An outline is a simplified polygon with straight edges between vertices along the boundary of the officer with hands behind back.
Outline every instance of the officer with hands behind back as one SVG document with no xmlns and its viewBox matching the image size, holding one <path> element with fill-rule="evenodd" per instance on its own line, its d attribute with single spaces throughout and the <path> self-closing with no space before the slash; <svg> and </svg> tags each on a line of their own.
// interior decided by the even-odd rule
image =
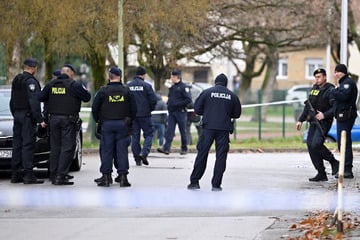
<svg viewBox="0 0 360 240">
<path fill-rule="evenodd" d="M 227 154 L 229 150 L 229 142 L 230 144 L 229 133 L 233 132 L 234 125 L 232 119 L 240 118 L 241 112 L 241 104 L 237 96 L 227 88 L 228 78 L 223 74 L 219 74 L 215 80 L 215 86 L 204 90 L 195 101 L 194 108 L 196 114 L 204 116 L 202 117 L 203 130 L 198 142 L 197 147 L 198 152 L 190 178 L 190 183 L 187 187 L 188 189 L 193 190 L 200 189 L 199 181 L 205 172 L 209 151 L 214 141 L 215 141 L 216 158 L 213 175 L 211 182 L 212 186 L 212 191 L 221 191 L 222 178 L 226 167 Z"/>
<path fill-rule="evenodd" d="M 38 81 L 34 76 L 37 69 L 38 61 L 32 58 L 29 58 L 24 61 L 24 70 L 22 74 L 18 74 L 14 79 L 12 83 L 10 105 L 10 109 L 14 119 L 13 130 L 13 147 L 11 164 L 12 168 L 11 183 L 17 183 L 22 182 L 25 184 L 40 184 L 45 182 L 36 178 L 33 172 L 33 162 L 36 137 L 36 123 L 40 124 L 43 129 L 46 125 L 41 114 L 41 109 L 37 94 L 42 90 Z M 23 176 L 21 172 L 22 168 L 25 171 Z"/>
<path fill-rule="evenodd" d="M 117 161 L 118 181 L 120 183 L 120 187 L 130 187 L 131 185 L 127 178 L 129 166 L 128 155 L 128 147 L 131 141 L 130 136 L 132 122 L 136 115 L 136 102 L 128 87 L 123 85 L 121 82 L 122 71 L 117 67 L 112 67 L 109 71 L 109 82 L 106 86 L 101 88 L 96 95 L 92 107 L 92 114 L 96 124 L 101 124 L 100 155 L 101 162 L 100 171 L 103 175 L 95 181 L 99 187 L 109 187 L 113 180 L 111 175 L 112 171 L 113 159 Z"/>
<path fill-rule="evenodd" d="M 357 115 L 357 111 L 356 102 L 358 94 L 358 89 L 356 84 L 354 80 L 350 78 L 348 74 L 347 67 L 343 64 L 338 64 L 335 68 L 335 79 L 337 80 L 338 86 L 333 92 L 336 107 L 335 114 L 337 129 L 338 148 L 340 151 L 341 141 L 341 133 L 344 129 L 346 132 L 345 161 L 344 172 L 344 178 L 355 178 L 352 171 L 353 165 L 353 155 L 352 144 L 351 131 L 356 119 Z"/>
<path fill-rule="evenodd" d="M 187 107 L 192 101 L 189 86 L 183 83 L 181 79 L 181 73 L 178 69 L 171 72 L 171 77 L 172 85 L 169 89 L 168 98 L 168 126 L 165 135 L 165 143 L 162 147 L 157 149 L 158 152 L 163 153 L 168 155 L 170 152 L 171 144 L 175 135 L 175 129 L 177 123 L 178 125 L 181 137 L 181 149 L 180 154 L 185 155 L 187 152 L 187 137 L 186 133 L 187 115 Z"/>
<path fill-rule="evenodd" d="M 300 130 L 304 121 L 308 121 L 310 124 L 307 137 L 307 146 L 312 163 L 317 171 L 317 175 L 313 178 L 309 178 L 309 181 L 327 181 L 328 179 L 325 171 L 325 167 L 323 161 L 324 159 L 330 162 L 332 170 L 332 175 L 338 174 L 339 162 L 334 157 L 334 156 L 324 144 L 325 138 L 332 124 L 333 120 L 335 106 L 332 92 L 334 89 L 334 85 L 328 82 L 327 83 L 326 72 L 322 67 L 314 71 L 315 82 L 309 94 L 309 98 L 305 103 L 305 107 L 296 124 L 296 129 Z"/>
<path fill-rule="evenodd" d="M 79 114 L 81 106 L 81 101 L 87 102 L 90 101 L 91 95 L 82 84 L 74 80 L 75 68 L 70 64 L 65 64 L 61 70 L 61 75 L 49 82 L 43 89 L 39 96 L 39 100 L 45 102 L 49 118 L 50 132 L 50 150 L 51 148 L 49 167 L 50 179 L 53 185 L 72 185 L 74 182 L 69 181 L 68 174 L 73 158 L 76 146 L 76 129 L 79 122 Z"/>
</svg>

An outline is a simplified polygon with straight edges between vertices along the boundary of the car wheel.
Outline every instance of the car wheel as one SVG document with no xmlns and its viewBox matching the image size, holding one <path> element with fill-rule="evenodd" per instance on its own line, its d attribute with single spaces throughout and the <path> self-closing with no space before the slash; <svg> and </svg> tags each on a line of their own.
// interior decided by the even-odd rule
<svg viewBox="0 0 360 240">
<path fill-rule="evenodd" d="M 83 142 L 82 136 L 82 132 L 81 130 L 77 132 L 76 137 L 76 146 L 74 155 L 71 167 L 70 166 L 70 171 L 80 171 L 82 164 L 82 140 Z"/>
</svg>

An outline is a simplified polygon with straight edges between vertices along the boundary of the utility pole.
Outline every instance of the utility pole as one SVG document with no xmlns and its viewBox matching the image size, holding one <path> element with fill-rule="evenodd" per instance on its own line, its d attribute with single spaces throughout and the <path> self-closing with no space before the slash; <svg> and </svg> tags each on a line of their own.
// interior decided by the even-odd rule
<svg viewBox="0 0 360 240">
<path fill-rule="evenodd" d="M 122 71 L 122 80 L 124 76 L 124 54 L 123 50 L 124 46 L 123 31 L 123 6 L 124 0 L 118 0 L 118 66 Z"/>
<path fill-rule="evenodd" d="M 347 32 L 348 28 L 348 0 L 342 0 L 341 11 L 341 30 L 340 49 L 340 63 L 344 64 L 347 66 L 348 61 L 347 60 L 347 51 L 348 39 L 347 41 L 348 36 Z"/>
</svg>

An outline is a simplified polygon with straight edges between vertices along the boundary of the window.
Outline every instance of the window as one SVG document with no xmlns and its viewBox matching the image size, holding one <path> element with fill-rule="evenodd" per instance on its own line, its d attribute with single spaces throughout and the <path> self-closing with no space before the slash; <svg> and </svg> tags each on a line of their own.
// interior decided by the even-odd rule
<svg viewBox="0 0 360 240">
<path fill-rule="evenodd" d="M 277 73 L 277 77 L 275 78 L 280 79 L 287 79 L 288 75 L 288 59 L 282 58 L 283 59 L 279 59 L 278 69 Z"/>
<path fill-rule="evenodd" d="M 305 62 L 306 66 L 305 67 L 305 78 L 311 80 L 313 80 L 314 77 L 313 76 L 314 71 L 318 68 L 323 68 L 323 61 L 322 59 L 318 59 L 315 58 L 311 59 L 306 59 Z"/>
<path fill-rule="evenodd" d="M 204 82 L 206 83 L 208 79 L 208 71 L 206 70 L 195 70 L 194 73 L 194 82 Z"/>
</svg>

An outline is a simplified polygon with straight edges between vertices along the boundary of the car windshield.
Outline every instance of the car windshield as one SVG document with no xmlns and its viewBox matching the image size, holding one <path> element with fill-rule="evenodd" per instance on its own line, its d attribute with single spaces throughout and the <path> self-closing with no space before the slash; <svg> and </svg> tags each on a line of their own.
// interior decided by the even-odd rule
<svg viewBox="0 0 360 240">
<path fill-rule="evenodd" d="M 10 89 L 6 90 L 2 89 L 1 91 L 0 89 L 0 116 L 11 116 L 11 114 L 9 106 L 10 95 L 11 95 Z"/>
</svg>

